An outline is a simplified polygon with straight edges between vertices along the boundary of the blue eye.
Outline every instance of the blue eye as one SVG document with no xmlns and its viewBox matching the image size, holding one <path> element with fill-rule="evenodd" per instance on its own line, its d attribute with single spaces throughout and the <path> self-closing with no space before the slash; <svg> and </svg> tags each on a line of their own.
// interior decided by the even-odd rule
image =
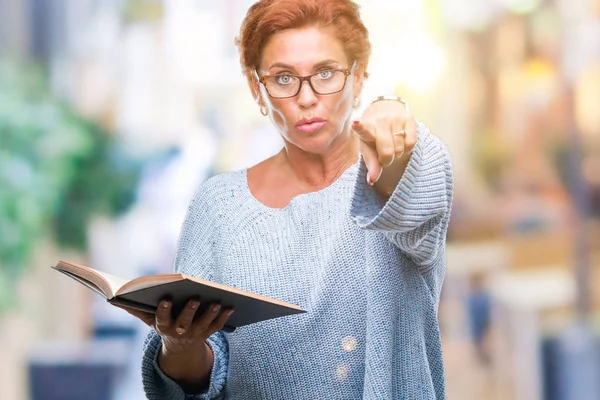
<svg viewBox="0 0 600 400">
<path fill-rule="evenodd" d="M 283 85 L 287 85 L 293 82 L 293 77 L 290 75 L 279 75 L 275 77 L 276 84 L 277 83 Z"/>
<path fill-rule="evenodd" d="M 328 70 L 320 72 L 318 75 L 317 75 L 319 79 L 321 79 L 325 80 L 331 78 L 333 74 L 333 71 Z"/>
</svg>

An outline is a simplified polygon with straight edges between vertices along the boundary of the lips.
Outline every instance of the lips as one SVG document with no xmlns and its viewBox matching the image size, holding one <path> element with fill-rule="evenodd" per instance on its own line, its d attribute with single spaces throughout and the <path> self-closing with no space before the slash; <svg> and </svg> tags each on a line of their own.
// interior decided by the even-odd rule
<svg viewBox="0 0 600 400">
<path fill-rule="evenodd" d="M 321 129 L 325 124 L 326 120 L 322 118 L 314 117 L 316 118 L 303 118 L 297 122 L 296 127 L 299 131 L 306 133 L 312 133 L 317 131 Z"/>
</svg>

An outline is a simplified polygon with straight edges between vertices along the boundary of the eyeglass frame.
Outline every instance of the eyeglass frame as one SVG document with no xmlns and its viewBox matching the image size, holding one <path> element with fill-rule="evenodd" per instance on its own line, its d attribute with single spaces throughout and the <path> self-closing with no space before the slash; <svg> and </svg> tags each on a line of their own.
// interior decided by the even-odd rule
<svg viewBox="0 0 600 400">
<path fill-rule="evenodd" d="M 271 74 L 262 76 L 255 70 L 258 80 L 264 86 L 267 93 L 270 97 L 278 99 L 286 99 L 295 97 L 299 94 L 302 89 L 303 83 L 307 81 L 311 89 L 315 94 L 320 95 L 329 95 L 337 93 L 343 91 L 346 85 L 348 76 L 352 73 L 352 71 L 356 65 L 356 61 L 354 61 L 352 67 L 344 69 L 335 68 L 323 70 L 307 76 L 302 76 L 291 74 Z M 294 77 L 299 79 L 300 81 L 297 92 L 293 95 L 284 97 L 275 97 L 270 94 L 266 84 L 266 79 L 282 75 L 286 75 Z M 310 79 L 315 76 L 325 71 L 329 71 L 344 72 L 344 82 L 341 88 L 337 91 L 323 94 L 320 93 L 315 90 Z"/>
</svg>

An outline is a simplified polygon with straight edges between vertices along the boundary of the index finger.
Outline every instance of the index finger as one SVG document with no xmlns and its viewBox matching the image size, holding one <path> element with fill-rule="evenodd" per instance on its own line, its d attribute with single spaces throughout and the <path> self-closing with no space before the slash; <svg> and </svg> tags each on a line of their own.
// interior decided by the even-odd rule
<svg viewBox="0 0 600 400">
<path fill-rule="evenodd" d="M 376 143 L 376 132 L 375 125 L 369 122 L 365 121 L 358 120 L 354 120 L 352 124 L 351 128 L 362 141 L 368 143 Z"/>
</svg>

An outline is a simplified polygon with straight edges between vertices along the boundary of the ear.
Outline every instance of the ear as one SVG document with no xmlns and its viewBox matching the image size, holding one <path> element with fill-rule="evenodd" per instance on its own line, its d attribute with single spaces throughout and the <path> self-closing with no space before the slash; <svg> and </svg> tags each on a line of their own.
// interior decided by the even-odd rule
<svg viewBox="0 0 600 400">
<path fill-rule="evenodd" d="M 257 105 L 261 108 L 266 107 L 266 105 L 263 98 L 261 93 L 258 91 L 255 97 L 255 101 Z"/>
<path fill-rule="evenodd" d="M 260 89 L 260 83 L 258 80 L 258 76 L 257 78 L 256 73 L 251 73 L 251 74 L 248 78 L 250 85 L 252 94 L 255 101 L 259 106 L 260 107 L 264 107 L 265 103 Z"/>
<path fill-rule="evenodd" d="M 353 94 L 354 98 L 359 98 L 362 91 L 363 86 L 365 77 L 365 72 L 364 63 L 360 62 L 356 67 L 354 71 L 353 78 L 354 76 Z"/>
</svg>

